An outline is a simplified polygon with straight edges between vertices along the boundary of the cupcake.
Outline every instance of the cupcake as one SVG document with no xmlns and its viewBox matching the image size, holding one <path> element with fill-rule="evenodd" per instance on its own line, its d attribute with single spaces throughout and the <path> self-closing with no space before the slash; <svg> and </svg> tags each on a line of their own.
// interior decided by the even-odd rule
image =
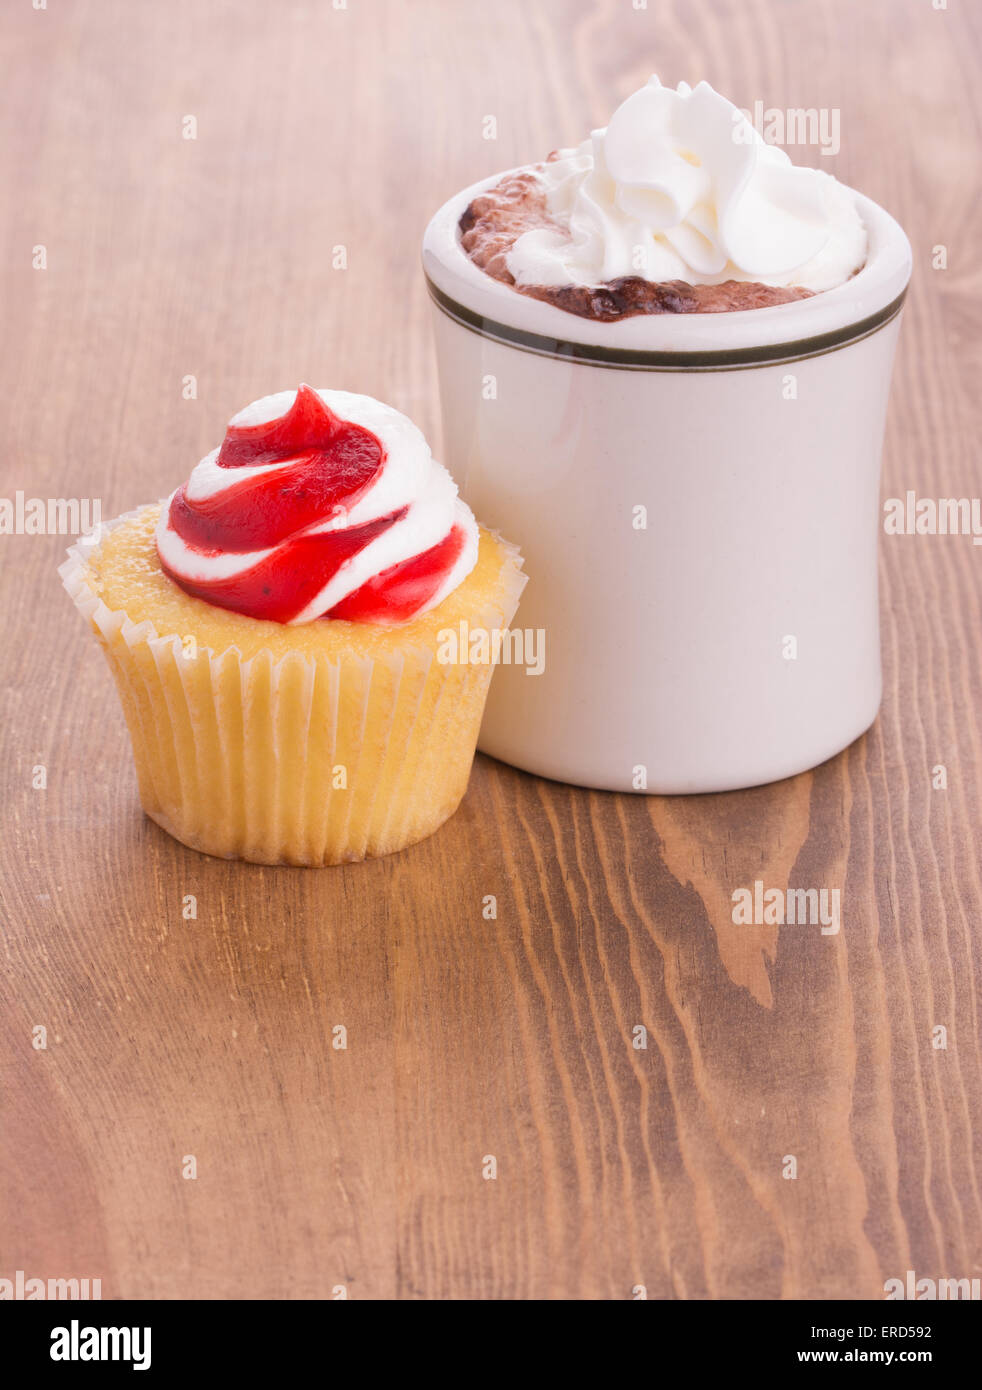
<svg viewBox="0 0 982 1390">
<path fill-rule="evenodd" d="M 492 634 L 510 624 L 525 580 L 516 548 L 478 525 L 419 430 L 401 413 L 365 395 L 302 387 L 258 400 L 232 418 L 221 447 L 206 456 L 171 497 L 105 524 L 94 543 L 74 546 L 60 570 L 66 588 L 101 643 L 118 689 L 133 746 L 141 802 L 147 814 L 180 841 L 207 854 L 269 864 L 325 865 L 391 853 L 431 834 L 455 811 L 466 789 L 493 663 L 455 659 L 449 633 L 487 632 L 482 651 L 501 650 Z"/>
</svg>

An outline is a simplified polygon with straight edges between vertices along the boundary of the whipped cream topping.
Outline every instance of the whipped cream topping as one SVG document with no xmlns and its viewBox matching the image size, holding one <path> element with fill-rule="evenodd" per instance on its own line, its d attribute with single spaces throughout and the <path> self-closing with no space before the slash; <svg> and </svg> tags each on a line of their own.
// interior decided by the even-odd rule
<svg viewBox="0 0 982 1390">
<path fill-rule="evenodd" d="M 825 171 L 793 165 L 785 151 L 764 141 L 743 113 L 705 82 L 672 90 L 653 77 L 615 111 L 606 129 L 596 131 L 577 148 L 562 151 L 534 171 L 544 187 L 549 215 L 556 226 L 527 231 L 516 240 L 507 257 L 507 268 L 519 286 L 599 285 L 629 275 L 657 282 L 677 280 L 706 285 L 736 280 L 822 291 L 845 282 L 866 261 L 866 231 L 849 192 Z"/>
<path fill-rule="evenodd" d="M 328 616 L 393 626 L 437 605 L 461 583 L 477 562 L 479 527 L 446 469 L 433 458 L 423 435 L 407 417 L 369 396 L 303 386 L 257 400 L 232 418 L 222 446 L 208 454 L 163 506 L 155 538 L 162 569 L 184 590 L 221 607 L 293 625 Z"/>
</svg>

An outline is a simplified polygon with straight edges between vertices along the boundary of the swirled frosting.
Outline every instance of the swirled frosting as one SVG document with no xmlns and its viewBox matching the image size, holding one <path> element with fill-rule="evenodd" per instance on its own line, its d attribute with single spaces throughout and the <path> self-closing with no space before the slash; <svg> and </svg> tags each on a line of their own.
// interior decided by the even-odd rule
<svg viewBox="0 0 982 1390">
<path fill-rule="evenodd" d="M 742 112 L 707 83 L 668 89 L 654 77 L 615 111 L 608 124 L 574 149 L 561 150 L 533 170 L 544 193 L 550 225 L 530 229 L 516 239 L 505 260 L 516 286 L 596 286 L 634 275 L 652 282 L 682 281 L 691 285 L 716 284 L 731 280 L 823 291 L 845 282 L 866 260 L 867 234 L 849 191 L 823 170 L 794 166 L 785 151 L 765 142 Z"/>
<path fill-rule="evenodd" d="M 424 437 L 407 417 L 369 396 L 300 386 L 298 390 L 279 393 L 254 402 L 231 419 L 222 445 L 199 462 L 189 478 L 164 504 L 155 537 L 162 570 L 186 592 L 218 606 L 254 617 L 293 625 L 329 617 L 390 626 L 400 624 L 435 606 L 464 580 L 477 561 L 478 527 L 446 469 L 434 460 Z"/>
</svg>

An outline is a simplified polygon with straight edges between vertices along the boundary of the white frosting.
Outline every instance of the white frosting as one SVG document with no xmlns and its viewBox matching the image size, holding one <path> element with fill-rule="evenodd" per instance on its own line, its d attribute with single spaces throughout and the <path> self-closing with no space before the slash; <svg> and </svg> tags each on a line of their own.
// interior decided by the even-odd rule
<svg viewBox="0 0 982 1390">
<path fill-rule="evenodd" d="M 471 510 L 458 496 L 458 489 L 446 469 L 433 458 L 424 435 L 406 416 L 374 398 L 349 392 L 317 388 L 317 394 L 336 416 L 364 427 L 379 439 L 385 455 L 383 468 L 371 487 L 348 510 L 342 509 L 289 537 L 356 527 L 408 506 L 407 514 L 345 562 L 316 597 L 291 622 L 298 625 L 321 616 L 380 572 L 424 552 L 446 537 L 455 524 L 466 535 L 462 551 L 439 589 L 417 612 L 433 608 L 462 582 L 478 562 L 479 529 Z M 224 580 L 245 572 L 278 550 L 284 543 L 249 553 L 204 553 L 187 544 L 170 524 L 171 495 L 163 505 L 156 533 L 157 548 L 165 566 L 191 583 Z M 220 449 L 215 449 L 195 466 L 186 488 L 189 501 L 204 501 L 252 476 L 285 468 L 295 459 L 230 469 L 216 465 Z M 275 420 L 287 414 L 296 397 L 296 391 L 285 391 L 256 400 L 233 417 L 230 425 L 247 427 Z"/>
<path fill-rule="evenodd" d="M 823 290 L 842 284 L 865 262 L 868 237 L 851 195 L 832 176 L 820 170 L 794 166 L 784 151 L 765 142 L 742 112 L 703 81 L 693 89 L 683 82 L 674 91 L 653 78 L 617 108 L 606 129 L 534 170 L 545 187 L 548 210 L 563 230 L 536 229 L 519 236 L 507 257 L 508 269 L 519 285 L 597 285 L 624 276 L 712 285 L 729 279 Z"/>
</svg>

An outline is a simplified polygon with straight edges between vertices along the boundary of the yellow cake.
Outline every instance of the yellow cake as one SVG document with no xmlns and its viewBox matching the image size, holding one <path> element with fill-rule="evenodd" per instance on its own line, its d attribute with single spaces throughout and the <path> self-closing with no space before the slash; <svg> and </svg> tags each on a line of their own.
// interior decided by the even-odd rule
<svg viewBox="0 0 982 1390">
<path fill-rule="evenodd" d="M 466 789 L 493 666 L 445 660 L 440 636 L 462 624 L 491 632 L 509 625 L 524 582 L 516 549 L 481 527 L 473 569 L 435 606 L 395 626 L 326 617 L 293 625 L 233 611 L 188 593 L 164 571 L 155 539 L 163 515 L 159 503 L 109 523 L 96 544 L 75 546 L 61 572 L 66 586 L 103 647 L 118 690 L 132 742 L 141 801 L 148 815 L 183 843 L 210 854 L 270 864 L 327 865 L 391 852 L 426 837 L 454 812 Z"/>
</svg>

